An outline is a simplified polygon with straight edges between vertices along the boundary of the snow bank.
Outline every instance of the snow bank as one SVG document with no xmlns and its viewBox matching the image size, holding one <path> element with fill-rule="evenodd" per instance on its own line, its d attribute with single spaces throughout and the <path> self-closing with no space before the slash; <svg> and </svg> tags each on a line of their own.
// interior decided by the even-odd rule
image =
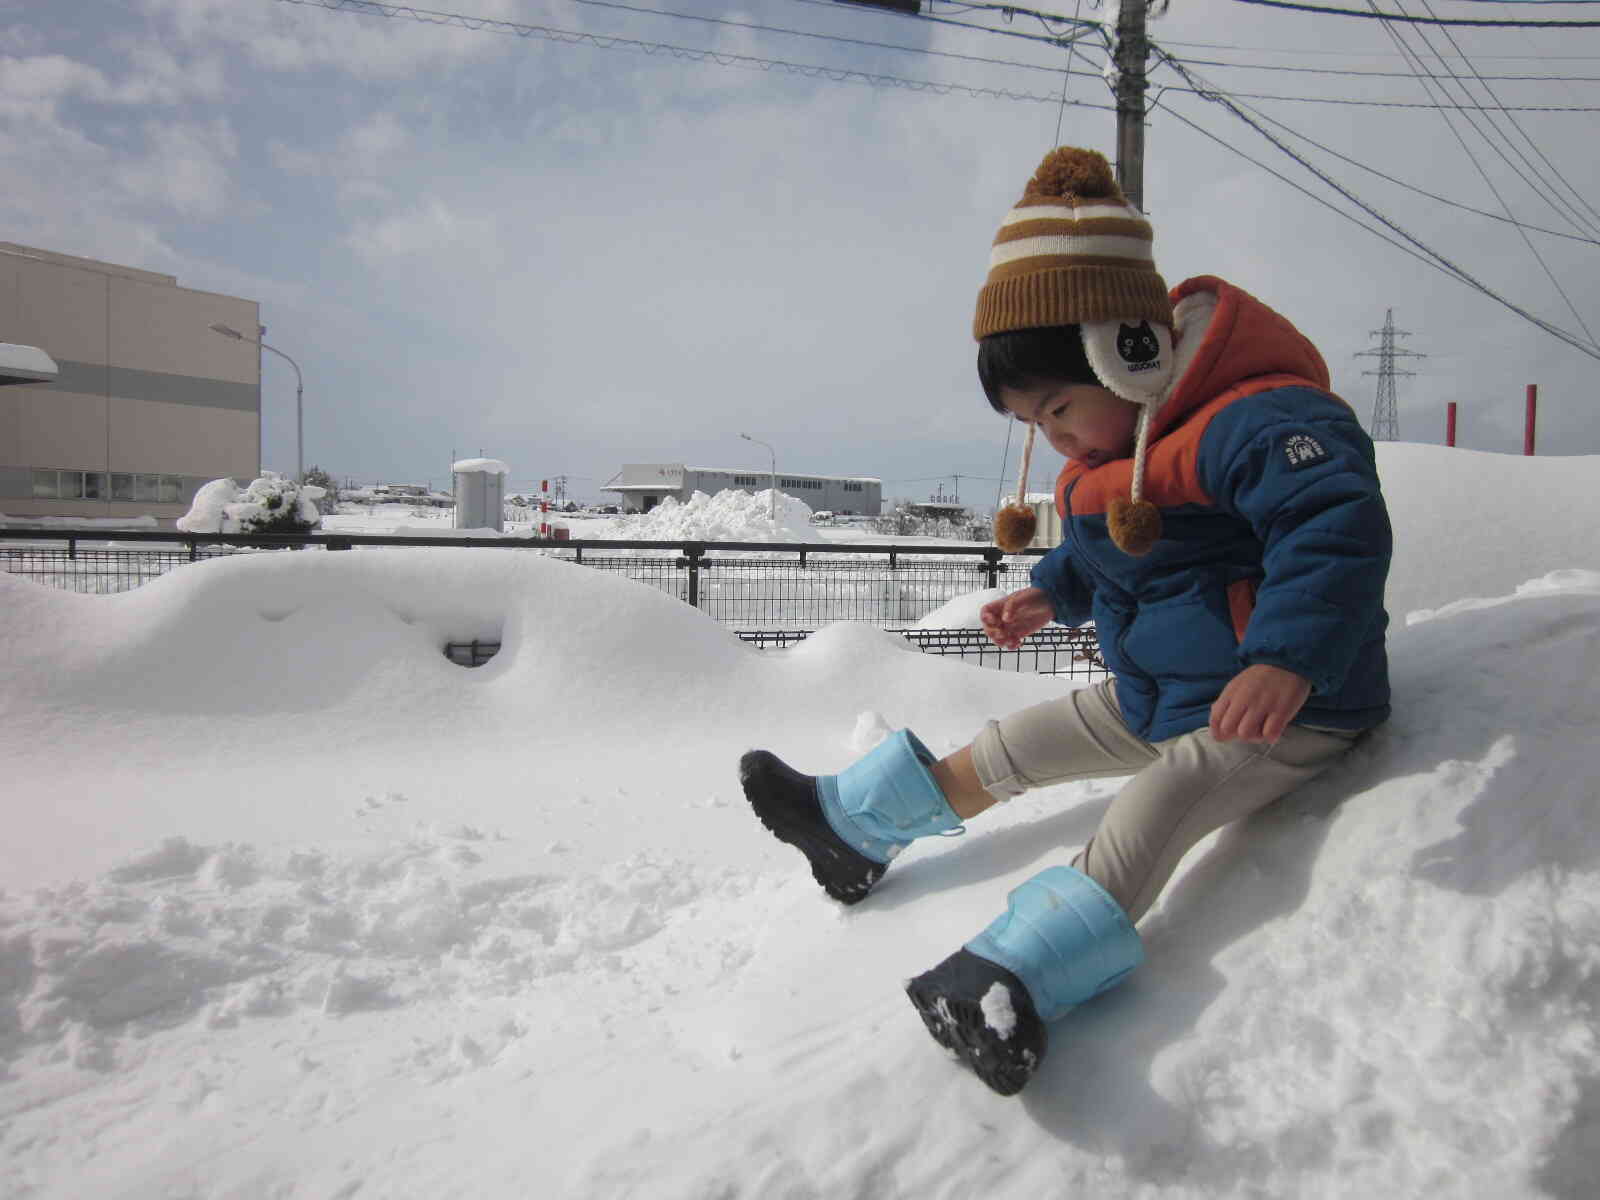
<svg viewBox="0 0 1600 1200">
<path fill-rule="evenodd" d="M 146 515 L 126 517 L 63 517 L 59 516 L 17 517 L 0 514 L 0 527 L 22 528 L 59 529 L 122 530 L 156 529 L 159 522 L 152 516 Z"/>
<path fill-rule="evenodd" d="M 585 537 L 643 540 L 752 541 L 818 543 L 824 540 L 811 523 L 812 509 L 802 501 L 780 492 L 777 497 L 775 519 L 772 510 L 772 494 L 770 489 L 753 493 L 729 489 L 712 496 L 696 491 L 686 503 L 669 496 L 648 513 L 624 516 L 608 521 L 586 523 Z"/>
<path fill-rule="evenodd" d="M 1141 926 L 1150 960 L 1130 982 L 1058 1022 L 1042 1070 L 1017 1100 L 995 1097 L 935 1048 L 899 987 L 983 927 L 1016 884 L 1084 844 L 1120 781 L 1094 780 L 1035 791 L 903 854 L 867 903 L 844 910 L 823 898 L 798 857 L 752 820 L 733 774 L 739 752 L 763 744 L 808 771 L 837 771 L 891 729 L 909 725 L 945 754 L 991 717 L 1060 694 L 1063 683 L 925 657 L 879 629 L 830 625 L 790 652 L 757 653 L 672 597 L 615 575 L 542 557 L 447 548 L 261 555 L 195 564 L 126 595 L 78 596 L 0 575 L 0 737 L 8 836 L 0 841 L 0 1131 L 6 1195 L 29 1196 L 709 1197 L 1366 1196 L 1588 1200 L 1600 1141 L 1600 825 L 1593 820 L 1593 747 L 1600 736 L 1600 574 L 1589 529 L 1565 547 L 1528 535 L 1522 514 L 1485 505 L 1458 560 L 1525 575 L 1497 592 L 1470 581 L 1451 597 L 1404 567 L 1396 594 L 1415 602 L 1392 632 L 1395 716 L 1333 771 L 1271 811 L 1204 841 Z M 1419 454 L 1395 507 L 1403 540 L 1451 529 L 1433 506 L 1460 459 Z M 444 638 L 500 636 L 501 655 L 471 671 L 444 660 Z M 1478 464 L 1483 489 L 1504 495 L 1503 461 Z"/>
</svg>

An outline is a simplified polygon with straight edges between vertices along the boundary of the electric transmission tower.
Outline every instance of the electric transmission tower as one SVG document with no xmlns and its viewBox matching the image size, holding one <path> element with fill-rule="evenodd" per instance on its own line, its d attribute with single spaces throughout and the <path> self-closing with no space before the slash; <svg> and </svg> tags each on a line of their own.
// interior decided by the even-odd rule
<svg viewBox="0 0 1600 1200">
<path fill-rule="evenodd" d="M 1369 331 L 1382 339 L 1378 348 L 1356 353 L 1356 357 L 1376 357 L 1381 361 L 1378 371 L 1364 371 L 1363 375 L 1378 375 L 1378 381 L 1376 397 L 1371 425 L 1371 436 L 1374 441 L 1398 441 L 1399 436 L 1395 383 L 1396 375 L 1414 376 L 1415 372 L 1396 368 L 1394 360 L 1398 357 L 1423 358 L 1425 354 L 1396 348 L 1395 341 L 1397 336 L 1410 336 L 1409 332 L 1394 328 L 1392 307 L 1386 311 L 1385 326 L 1380 330 Z"/>
</svg>

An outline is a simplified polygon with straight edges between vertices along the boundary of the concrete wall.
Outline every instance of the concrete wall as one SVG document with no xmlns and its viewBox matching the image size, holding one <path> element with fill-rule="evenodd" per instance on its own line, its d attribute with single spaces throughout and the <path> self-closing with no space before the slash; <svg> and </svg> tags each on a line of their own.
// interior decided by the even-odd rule
<svg viewBox="0 0 1600 1200">
<path fill-rule="evenodd" d="M 216 334 L 208 326 L 219 321 L 251 336 L 259 328 L 259 304 L 253 301 L 179 287 L 174 277 L 0 242 L 0 340 L 41 347 L 55 359 L 61 373 L 54 383 L 0 387 L 0 513 L 12 516 L 158 517 L 165 525 L 185 512 L 195 489 L 211 479 L 230 476 L 246 483 L 258 474 L 260 455 L 260 353 L 255 346 Z M 85 476 L 92 498 L 55 498 L 39 494 L 53 471 Z"/>
</svg>

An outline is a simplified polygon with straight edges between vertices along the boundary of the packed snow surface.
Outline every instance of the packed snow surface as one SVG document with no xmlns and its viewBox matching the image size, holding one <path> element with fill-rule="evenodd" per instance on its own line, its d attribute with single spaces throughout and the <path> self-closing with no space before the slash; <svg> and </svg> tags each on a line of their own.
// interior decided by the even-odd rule
<svg viewBox="0 0 1600 1200">
<path fill-rule="evenodd" d="M 79 596 L 0 574 L 0 755 L 7 834 L 0 849 L 0 1197 L 642 1197 L 1522 1197 L 1591 1198 L 1600 1150 L 1600 832 L 1592 787 L 1600 725 L 1600 549 L 1588 514 L 1597 460 L 1523 459 L 1382 446 L 1399 548 L 1391 644 L 1396 715 L 1338 768 L 1262 815 L 1202 843 L 1141 927 L 1150 959 L 1132 979 L 1052 1026 L 1049 1056 L 1020 1098 L 997 1098 L 938 1050 L 900 990 L 1000 912 L 1008 889 L 1082 845 L 1119 783 L 1113 779 L 1037 790 L 972 822 L 965 837 L 916 843 L 860 907 L 837 907 L 750 814 L 734 777 L 739 753 L 763 745 L 809 771 L 839 770 L 890 729 L 910 725 L 940 754 L 963 744 L 989 717 L 1060 694 L 1065 683 L 920 655 L 881 630 L 835 624 L 786 652 L 758 652 L 661 591 L 540 555 L 443 547 L 254 555 L 186 566 L 130 594 Z M 476 636 L 503 642 L 490 664 L 467 670 L 444 659 L 443 641 Z M 1531 500 L 1455 507 L 1465 476 L 1474 493 Z"/>
</svg>

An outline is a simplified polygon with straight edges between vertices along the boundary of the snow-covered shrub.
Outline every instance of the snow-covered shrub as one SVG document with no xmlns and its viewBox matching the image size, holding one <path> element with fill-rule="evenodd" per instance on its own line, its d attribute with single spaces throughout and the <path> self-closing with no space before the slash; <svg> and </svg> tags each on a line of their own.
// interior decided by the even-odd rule
<svg viewBox="0 0 1600 1200">
<path fill-rule="evenodd" d="M 340 493 L 336 480 L 320 466 L 312 465 L 305 470 L 303 477 L 303 490 L 308 490 L 313 487 L 321 488 L 323 495 L 316 499 L 316 507 L 321 515 L 336 514 L 339 510 Z"/>
<path fill-rule="evenodd" d="M 188 513 L 176 522 L 177 528 L 190 533 L 300 534 L 319 528 L 322 519 L 316 502 L 326 494 L 324 488 L 308 484 L 302 485 L 272 472 L 266 472 L 242 490 L 232 478 L 213 480 L 198 489 Z"/>
</svg>

